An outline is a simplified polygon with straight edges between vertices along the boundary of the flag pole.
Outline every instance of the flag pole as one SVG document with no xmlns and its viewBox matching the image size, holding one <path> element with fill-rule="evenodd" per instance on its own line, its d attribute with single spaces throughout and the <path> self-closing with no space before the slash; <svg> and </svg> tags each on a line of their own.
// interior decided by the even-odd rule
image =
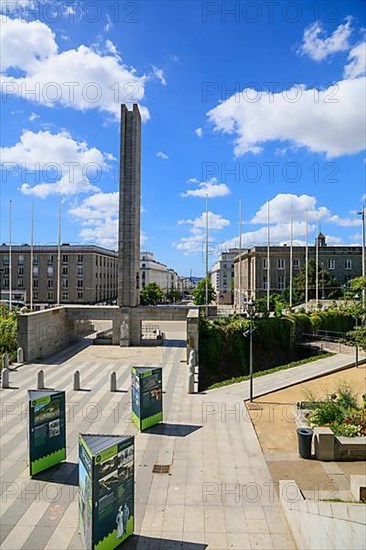
<svg viewBox="0 0 366 550">
<path fill-rule="evenodd" d="M 30 310 L 33 311 L 33 257 L 34 249 L 33 251 L 34 243 L 34 203 L 32 200 L 31 217 L 31 234 L 30 263 Z"/>
<path fill-rule="evenodd" d="M 270 201 L 267 201 L 267 310 L 269 314 L 270 308 Z"/>
</svg>

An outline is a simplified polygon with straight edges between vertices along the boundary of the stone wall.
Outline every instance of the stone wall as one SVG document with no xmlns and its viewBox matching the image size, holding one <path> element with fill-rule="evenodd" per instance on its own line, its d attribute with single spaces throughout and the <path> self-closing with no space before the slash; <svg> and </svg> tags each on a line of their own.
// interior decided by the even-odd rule
<svg viewBox="0 0 366 550">
<path fill-rule="evenodd" d="M 280 499 L 282 507 L 298 550 L 316 549 L 321 550 L 336 550 L 353 549 L 366 550 L 366 527 L 365 523 L 366 511 L 366 505 L 357 503 L 335 502 L 315 501 L 305 500 L 295 481 L 288 480 L 279 482 Z"/>
</svg>

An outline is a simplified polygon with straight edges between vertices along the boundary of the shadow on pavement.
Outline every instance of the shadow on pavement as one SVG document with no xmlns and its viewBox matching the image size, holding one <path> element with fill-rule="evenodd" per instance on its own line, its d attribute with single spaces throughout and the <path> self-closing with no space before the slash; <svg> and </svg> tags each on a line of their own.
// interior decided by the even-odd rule
<svg viewBox="0 0 366 550">
<path fill-rule="evenodd" d="M 182 339 L 164 339 L 163 344 L 164 347 L 171 347 L 180 348 L 184 348 L 188 345 L 187 344 L 186 340 Z"/>
<path fill-rule="evenodd" d="M 34 480 L 48 482 L 53 483 L 57 483 L 65 485 L 78 486 L 78 463 L 69 462 L 65 461 L 60 463 L 49 469 L 34 476 L 33 477 Z"/>
<path fill-rule="evenodd" d="M 180 437 L 184 437 L 202 428 L 202 426 L 196 425 L 176 424 L 160 423 L 148 429 L 144 430 L 144 433 L 155 435 L 162 435 Z"/>
<path fill-rule="evenodd" d="M 207 545 L 203 543 L 198 543 L 159 538 L 135 535 L 126 540 L 123 544 L 123 549 L 130 550 L 139 550 L 145 548 L 149 550 L 205 550 L 207 547 Z"/>
</svg>

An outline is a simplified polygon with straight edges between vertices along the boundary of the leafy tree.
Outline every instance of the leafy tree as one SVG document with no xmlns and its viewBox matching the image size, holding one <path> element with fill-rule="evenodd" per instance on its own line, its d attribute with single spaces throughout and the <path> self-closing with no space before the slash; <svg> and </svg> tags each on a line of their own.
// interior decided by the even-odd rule
<svg viewBox="0 0 366 550">
<path fill-rule="evenodd" d="M 183 297 L 183 293 L 180 291 L 176 289 L 170 289 L 166 294 L 166 299 L 173 303 L 179 302 L 181 301 Z"/>
<path fill-rule="evenodd" d="M 331 275 L 327 269 L 320 265 L 318 265 L 318 283 L 319 287 L 318 296 L 321 299 L 324 287 L 324 297 L 327 299 L 338 298 L 342 293 L 341 287 L 336 278 Z M 306 267 L 307 265 L 303 264 L 298 274 L 293 277 L 293 303 L 302 303 L 305 299 Z M 308 263 L 308 293 L 309 299 L 316 299 L 316 263 L 314 259 L 310 259 Z"/>
<path fill-rule="evenodd" d="M 360 347 L 362 350 L 366 350 L 366 326 L 362 325 L 364 326 L 359 326 L 355 328 L 347 333 L 347 339 L 351 345 Z"/>
<path fill-rule="evenodd" d="M 162 289 L 154 282 L 148 284 L 141 290 L 140 295 L 140 299 L 141 305 L 155 305 L 159 303 L 162 299 L 164 294 Z"/>
<path fill-rule="evenodd" d="M 15 360 L 16 356 L 17 344 L 17 313 L 15 308 L 11 313 L 7 306 L 0 306 L 0 360 L 4 352 L 8 352 L 10 360 Z"/>
<path fill-rule="evenodd" d="M 202 280 L 198 282 L 192 293 L 193 299 L 195 305 L 204 305 L 206 302 L 206 279 L 202 279 Z M 208 305 L 217 297 L 211 282 L 209 278 L 208 283 Z"/>
</svg>

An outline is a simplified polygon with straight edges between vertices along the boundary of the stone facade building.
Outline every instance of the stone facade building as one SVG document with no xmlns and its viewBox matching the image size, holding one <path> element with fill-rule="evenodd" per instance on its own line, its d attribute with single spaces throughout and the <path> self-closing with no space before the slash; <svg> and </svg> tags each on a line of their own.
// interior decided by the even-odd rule
<svg viewBox="0 0 366 550">
<path fill-rule="evenodd" d="M 117 297 L 118 257 L 117 253 L 101 247 L 90 245 L 76 245 L 62 244 L 60 248 L 60 266 L 58 260 L 58 246 L 33 246 L 33 304 L 48 304 L 53 305 L 57 303 L 58 277 L 60 281 L 60 303 L 73 304 L 94 304 L 115 301 Z M 31 295 L 31 265 L 31 247 L 27 245 L 13 245 L 11 251 L 12 295 L 14 299 L 19 299 L 29 304 Z M 8 245 L 1 245 L 0 250 L 0 288 L 2 299 L 9 298 L 10 255 Z"/>
<path fill-rule="evenodd" d="M 169 268 L 164 264 L 155 259 L 154 254 L 151 252 L 146 251 L 141 253 L 140 258 L 140 273 L 141 287 L 143 288 L 150 283 L 155 283 L 165 292 L 170 290 L 179 288 L 179 276 L 173 269 Z"/>
<path fill-rule="evenodd" d="M 240 257 L 236 256 L 234 263 L 235 306 L 239 306 L 239 267 L 241 271 L 241 285 L 243 301 L 249 298 L 256 299 L 267 296 L 268 275 L 269 273 L 270 292 L 280 292 L 289 288 L 290 280 L 290 246 L 285 245 L 281 246 L 270 246 L 270 263 L 268 271 L 267 258 L 267 246 L 257 246 L 243 251 Z M 342 290 L 349 280 L 362 274 L 362 246 L 327 245 L 323 235 L 319 234 L 318 256 L 319 268 L 319 299 L 322 299 L 322 280 L 321 273 L 323 269 L 328 271 L 331 276 L 336 278 Z M 305 263 L 306 253 L 306 246 L 293 246 L 292 251 L 293 268 L 292 273 L 294 278 L 298 273 Z M 316 260 L 316 245 L 307 247 L 309 259 Z"/>
<path fill-rule="evenodd" d="M 233 304 L 233 298 L 232 283 L 234 280 L 234 258 L 239 254 L 239 249 L 234 248 L 221 253 L 218 261 L 213 265 L 210 276 L 212 285 L 216 295 L 216 300 L 218 304 Z"/>
</svg>

